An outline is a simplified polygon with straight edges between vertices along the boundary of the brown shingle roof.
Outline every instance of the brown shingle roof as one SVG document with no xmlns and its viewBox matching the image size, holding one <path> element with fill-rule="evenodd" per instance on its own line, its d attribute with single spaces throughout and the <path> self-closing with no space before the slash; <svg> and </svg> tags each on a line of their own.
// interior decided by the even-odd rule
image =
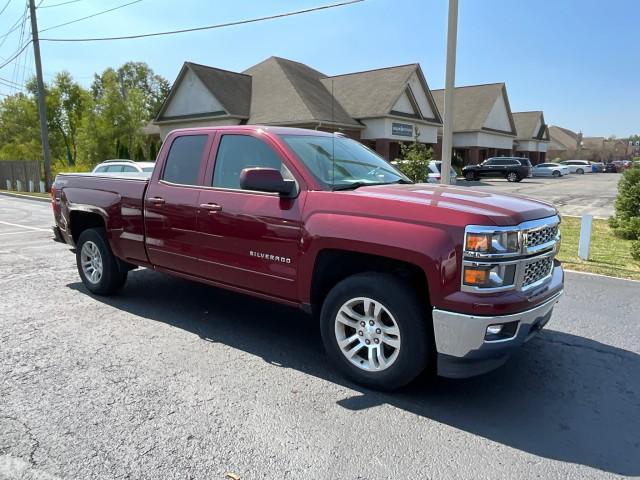
<svg viewBox="0 0 640 480">
<path fill-rule="evenodd" d="M 456 87 L 454 91 L 454 115 L 453 113 L 454 132 L 475 131 L 482 130 L 489 115 L 499 95 L 504 95 L 511 126 L 511 132 L 505 132 L 515 135 L 515 128 L 508 101 L 506 94 L 506 88 L 504 83 L 490 84 Z M 444 89 L 431 91 L 436 102 L 439 111 L 444 115 Z"/>
<path fill-rule="evenodd" d="M 543 111 L 530 111 L 528 112 L 514 112 L 513 117 L 516 128 L 517 135 L 517 139 L 522 140 L 549 140 L 548 131 L 544 122 Z M 539 122 L 541 126 L 536 128 Z"/>
<path fill-rule="evenodd" d="M 407 83 L 413 74 L 417 73 L 423 85 L 431 107 L 434 112 L 435 118 L 431 119 L 440 122 L 440 118 L 435 103 L 431 97 L 428 87 L 418 64 L 407 64 L 409 65 L 396 66 L 323 78 L 322 82 L 329 91 L 333 91 L 334 96 L 352 117 L 358 119 L 387 116 L 398 99 L 407 88 Z"/>
<path fill-rule="evenodd" d="M 192 71 L 196 76 L 220 103 L 229 115 L 245 118 L 249 118 L 251 91 L 251 77 L 243 74 L 206 66 L 189 62 L 185 62 L 176 80 L 173 85 L 169 94 L 157 116 L 156 121 L 161 120 L 176 90 L 179 86 L 182 79 L 188 70 Z"/>
<path fill-rule="evenodd" d="M 325 75 L 303 64 L 278 57 L 271 57 L 243 72 L 253 78 L 252 87 L 251 116 L 249 122 L 254 124 L 303 123 L 311 123 L 324 122 L 362 128 L 362 125 L 351 117 L 339 102 L 333 101 L 330 92 L 321 81 Z"/>
<path fill-rule="evenodd" d="M 568 129 L 556 126 L 549 127 L 549 132 L 551 141 L 550 150 L 576 150 L 577 148 L 578 134 Z"/>
</svg>

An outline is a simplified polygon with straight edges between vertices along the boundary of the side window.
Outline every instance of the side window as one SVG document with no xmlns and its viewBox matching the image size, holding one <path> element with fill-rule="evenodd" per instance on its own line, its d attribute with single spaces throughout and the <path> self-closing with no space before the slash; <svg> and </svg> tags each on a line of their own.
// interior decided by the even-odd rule
<svg viewBox="0 0 640 480">
<path fill-rule="evenodd" d="M 240 189 L 240 174 L 243 169 L 253 167 L 259 167 L 274 168 L 280 170 L 285 178 L 292 178 L 290 174 L 276 153 L 263 141 L 249 135 L 224 135 L 220 142 L 216 157 L 212 186 L 233 189 Z"/>
<path fill-rule="evenodd" d="M 95 173 L 103 173 L 105 172 L 107 167 L 103 166 L 99 167 L 95 170 Z"/>
<path fill-rule="evenodd" d="M 129 166 L 123 166 L 123 172 L 134 173 L 139 171 L 134 167 L 130 166 Z"/>
<path fill-rule="evenodd" d="M 496 165 L 496 160 L 488 160 L 483 163 L 487 166 Z"/>
<path fill-rule="evenodd" d="M 168 182 L 185 185 L 196 185 L 203 155 L 204 148 L 208 139 L 208 135 L 191 135 L 176 137 L 172 144 L 166 160 L 162 179 Z"/>
<path fill-rule="evenodd" d="M 123 166 L 119 165 L 111 165 L 106 168 L 106 172 L 112 173 L 121 172 L 123 171 Z"/>
</svg>

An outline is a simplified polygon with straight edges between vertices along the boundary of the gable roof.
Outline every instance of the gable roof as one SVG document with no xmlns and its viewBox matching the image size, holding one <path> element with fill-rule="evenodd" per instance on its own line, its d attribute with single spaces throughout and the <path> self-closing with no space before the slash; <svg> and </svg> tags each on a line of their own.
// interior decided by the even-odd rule
<svg viewBox="0 0 640 480">
<path fill-rule="evenodd" d="M 582 144 L 583 148 L 587 149 L 591 149 L 600 150 L 604 148 L 605 138 L 603 137 L 582 137 Z"/>
<path fill-rule="evenodd" d="M 457 87 L 454 90 L 454 97 L 453 128 L 454 132 L 477 131 L 483 130 L 496 131 L 485 127 L 485 123 L 499 96 L 502 95 L 506 106 L 510 127 L 510 131 L 499 131 L 499 133 L 505 133 L 511 135 L 516 135 L 516 130 L 508 99 L 506 92 L 506 87 L 504 83 L 495 83 L 493 84 L 488 84 Z M 433 90 L 432 93 L 439 111 L 444 113 L 444 89 Z"/>
<path fill-rule="evenodd" d="M 551 150 L 577 150 L 578 134 L 568 129 L 556 126 L 550 126 L 549 129 L 551 144 L 549 148 Z"/>
<path fill-rule="evenodd" d="M 544 121 L 543 111 L 530 111 L 528 112 L 516 112 L 512 113 L 517 134 L 517 139 L 522 140 L 539 140 L 548 141 L 549 139 L 548 129 Z"/>
<path fill-rule="evenodd" d="M 323 78 L 322 82 L 329 91 L 333 91 L 333 95 L 352 117 L 359 119 L 387 116 L 392 113 L 392 109 L 401 96 L 406 92 L 411 92 L 408 83 L 412 75 L 416 73 L 427 96 L 427 100 L 434 114 L 434 118 L 426 118 L 420 114 L 420 119 L 441 123 L 440 115 L 420 67 L 417 63 L 405 65 L 390 67 Z"/>
<path fill-rule="evenodd" d="M 312 123 L 322 122 L 347 126 L 353 128 L 363 128 L 362 124 L 353 119 L 345 110 L 339 102 L 332 98 L 331 94 L 322 82 L 325 75 L 301 63 L 277 57 L 271 57 L 243 72 L 253 78 L 252 84 L 253 92 L 251 102 L 251 114 L 249 122 L 253 124 Z"/>
<path fill-rule="evenodd" d="M 187 72 L 191 71 L 202 83 L 205 87 L 222 105 L 227 115 L 248 118 L 250 110 L 251 84 L 251 77 L 247 75 L 202 65 L 190 62 L 185 62 L 174 83 L 157 116 L 155 121 L 162 121 L 167 109 L 179 88 Z"/>
</svg>

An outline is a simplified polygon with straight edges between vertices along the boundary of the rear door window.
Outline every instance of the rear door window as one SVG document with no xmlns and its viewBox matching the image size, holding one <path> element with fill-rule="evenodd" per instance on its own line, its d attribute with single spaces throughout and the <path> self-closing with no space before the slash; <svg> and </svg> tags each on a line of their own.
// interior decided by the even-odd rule
<svg viewBox="0 0 640 480">
<path fill-rule="evenodd" d="M 111 173 L 115 173 L 122 172 L 123 170 L 123 166 L 121 165 L 111 165 L 107 167 L 106 172 Z"/>
<path fill-rule="evenodd" d="M 165 163 L 162 179 L 167 182 L 183 185 L 197 185 L 199 173 L 202 161 L 204 150 L 208 139 L 208 135 L 189 135 L 175 138 L 172 144 Z"/>
<path fill-rule="evenodd" d="M 123 166 L 123 172 L 133 173 L 137 173 L 138 171 L 135 167 L 129 166 Z"/>
</svg>

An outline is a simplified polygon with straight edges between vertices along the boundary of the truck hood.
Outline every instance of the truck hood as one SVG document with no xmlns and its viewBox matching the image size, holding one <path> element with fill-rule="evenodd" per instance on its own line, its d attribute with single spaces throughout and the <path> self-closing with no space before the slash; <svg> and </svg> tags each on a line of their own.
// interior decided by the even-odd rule
<svg viewBox="0 0 640 480">
<path fill-rule="evenodd" d="M 375 186 L 361 187 L 353 191 L 353 194 L 401 202 L 405 202 L 439 208 L 467 214 L 486 217 L 499 226 L 505 226 L 516 225 L 525 221 L 549 217 L 557 214 L 556 208 L 549 203 L 517 195 L 507 194 L 499 194 L 486 191 L 473 190 L 469 188 L 444 185 L 420 184 L 405 185 L 395 184 Z"/>
</svg>

